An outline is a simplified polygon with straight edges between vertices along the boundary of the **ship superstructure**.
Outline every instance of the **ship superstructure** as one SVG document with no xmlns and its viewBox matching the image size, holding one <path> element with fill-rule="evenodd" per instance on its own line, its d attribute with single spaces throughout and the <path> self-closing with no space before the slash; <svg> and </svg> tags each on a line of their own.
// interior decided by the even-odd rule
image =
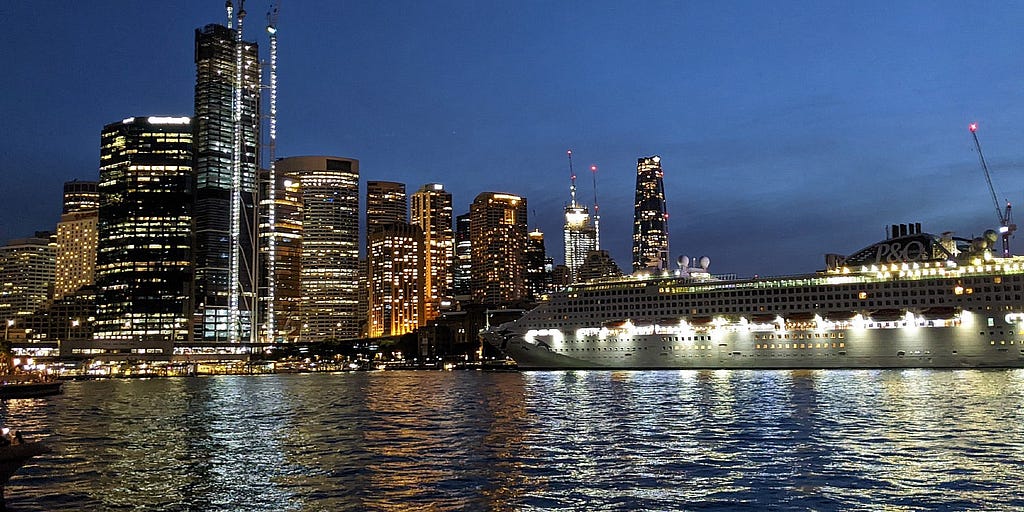
<svg viewBox="0 0 1024 512">
<path fill-rule="evenodd" d="M 1024 257 L 996 258 L 990 249 L 998 237 L 993 230 L 974 240 L 956 238 L 948 233 L 938 236 L 920 232 L 920 225 L 894 225 L 892 236 L 845 257 L 828 254 L 826 270 L 805 275 L 746 279 L 720 279 L 700 270 L 677 277 L 632 277 L 580 284 L 554 295 L 519 319 L 483 331 L 484 338 L 503 349 L 523 369 L 574 368 L 767 368 L 1024 367 Z"/>
</svg>

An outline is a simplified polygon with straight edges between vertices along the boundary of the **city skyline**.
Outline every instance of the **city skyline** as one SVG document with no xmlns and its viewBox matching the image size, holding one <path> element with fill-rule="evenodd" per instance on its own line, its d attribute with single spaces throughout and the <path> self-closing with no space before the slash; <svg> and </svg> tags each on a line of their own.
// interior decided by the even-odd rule
<svg viewBox="0 0 1024 512">
<path fill-rule="evenodd" d="M 281 14 L 279 157 L 339 153 L 362 161 L 362 180 L 389 180 L 415 187 L 436 181 L 452 191 L 455 215 L 464 214 L 479 191 L 502 191 L 530 199 L 530 229 L 539 226 L 551 241 L 557 241 L 567 197 L 563 152 L 572 148 L 581 166 L 597 164 L 604 247 L 621 267 L 629 267 L 634 159 L 650 153 L 662 155 L 671 228 L 671 257 L 710 255 L 712 272 L 777 274 L 821 269 L 825 252 L 851 253 L 878 238 L 888 223 L 921 221 L 926 231 L 973 235 L 997 224 L 966 125 L 976 120 L 999 198 L 1021 203 L 1022 181 L 1013 143 L 1024 135 L 1019 87 L 1024 69 L 1015 57 L 1016 29 L 1024 15 L 1020 6 L 958 6 L 950 2 L 919 8 L 881 4 L 734 5 L 709 7 L 642 4 L 638 10 L 606 2 L 556 6 L 533 3 L 501 8 L 448 2 L 440 7 L 285 4 Z M 16 2 L 4 6 L 4 45 L 12 50 L 9 94 L 1 101 L 10 130 L 0 162 L 1 185 L 13 199 L 0 207 L 0 237 L 7 240 L 54 228 L 59 218 L 62 182 L 98 179 L 97 140 L 105 123 L 136 114 L 191 115 L 194 78 L 192 39 L 195 28 L 223 21 L 223 3 L 62 5 Z M 266 2 L 249 2 L 246 38 L 261 40 Z M 122 42 L 111 47 L 96 29 L 110 29 Z M 583 178 L 579 195 L 589 204 L 590 186 Z"/>
</svg>

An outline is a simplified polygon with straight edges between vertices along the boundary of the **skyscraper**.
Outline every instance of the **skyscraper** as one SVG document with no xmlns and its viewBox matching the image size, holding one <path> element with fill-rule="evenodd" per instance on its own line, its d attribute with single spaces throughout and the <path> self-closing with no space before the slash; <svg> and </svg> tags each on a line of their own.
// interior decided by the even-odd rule
<svg viewBox="0 0 1024 512">
<path fill-rule="evenodd" d="M 97 305 L 94 339 L 107 350 L 169 358 L 174 345 L 188 340 L 193 272 L 192 251 L 193 174 L 192 127 L 188 117 L 132 117 L 105 126 L 101 136 L 98 233 L 99 237 L 96 271 Z"/>
<path fill-rule="evenodd" d="M 269 210 L 270 194 L 269 171 L 264 176 L 268 179 L 262 180 L 262 186 L 268 189 L 261 195 L 260 250 L 264 261 L 268 258 L 269 238 L 274 236 L 274 258 L 275 262 L 273 266 L 275 289 L 273 296 L 274 326 L 265 325 L 264 329 L 271 329 L 273 340 L 296 341 L 300 333 L 302 323 L 299 313 L 301 298 L 301 287 L 300 283 L 302 239 L 302 201 L 299 177 L 278 171 L 275 178 L 273 199 L 275 207 L 274 222 L 274 229 L 270 229 Z M 264 302 L 261 312 L 267 310 L 265 302 L 271 300 L 270 293 L 260 293 L 260 300 Z M 266 324 L 269 320 L 266 316 L 261 314 L 262 323 Z"/>
<path fill-rule="evenodd" d="M 592 225 L 589 211 L 585 206 L 577 202 L 576 193 L 576 176 L 573 168 L 572 151 L 567 151 L 570 174 L 570 203 L 565 207 L 564 216 L 563 242 L 565 265 L 569 268 L 571 281 L 576 282 L 579 268 L 583 263 L 588 252 L 597 249 L 597 234 L 596 225 Z"/>
<path fill-rule="evenodd" d="M 422 322 L 430 321 L 437 317 L 444 303 L 450 303 L 452 296 L 452 267 L 454 260 L 454 235 L 452 225 L 452 196 L 440 184 L 432 183 L 424 185 L 412 195 L 411 224 L 420 227 L 423 232 L 423 288 L 420 295 L 424 303 L 424 308 Z"/>
<path fill-rule="evenodd" d="M 547 256 L 544 243 L 544 235 L 538 228 L 528 233 L 524 254 L 525 276 L 527 293 L 530 300 L 537 301 L 548 292 L 551 285 L 551 278 L 552 266 L 550 260 Z"/>
<path fill-rule="evenodd" d="M 331 338 L 352 338 L 358 336 L 360 323 L 358 317 L 359 213 L 359 161 L 354 159 L 326 156 L 286 157 L 277 161 L 276 168 L 281 174 L 298 180 L 301 197 L 302 219 L 302 236 L 300 284 L 302 301 L 299 309 L 302 322 L 300 338 L 304 340 L 323 340 Z"/>
<path fill-rule="evenodd" d="M 0 247 L 0 317 L 10 322 L 16 317 L 30 315 L 50 299 L 54 281 L 56 248 L 48 232 L 38 232 L 35 237 L 12 240 L 5 246 Z"/>
<path fill-rule="evenodd" d="M 633 272 L 649 269 L 660 271 L 668 270 L 670 265 L 669 250 L 668 219 L 663 182 L 663 175 L 660 156 L 638 158 L 635 198 L 634 226 L 633 231 Z"/>
<path fill-rule="evenodd" d="M 56 273 L 54 282 L 53 299 L 58 300 L 81 287 L 94 283 L 98 241 L 97 223 L 98 219 L 98 210 L 82 211 L 63 214 L 57 225 Z"/>
<path fill-rule="evenodd" d="M 472 253 L 470 212 L 456 217 L 455 244 L 455 261 L 453 265 L 453 296 L 470 296 L 472 292 L 471 284 L 472 270 Z"/>
<path fill-rule="evenodd" d="M 195 157 L 195 308 L 194 336 L 198 340 L 235 344 L 252 336 L 250 328 L 258 264 L 254 244 L 257 221 L 255 214 L 255 197 L 257 173 L 259 168 L 260 68 L 256 43 L 241 40 L 240 30 L 212 24 L 195 31 L 195 59 L 196 69 L 194 129 Z"/>
<path fill-rule="evenodd" d="M 367 329 L 369 337 L 395 336 L 414 331 L 423 321 L 424 302 L 421 296 L 424 277 L 424 268 L 422 259 L 424 252 L 424 237 L 421 228 L 403 222 L 394 222 L 378 226 L 368 237 L 368 292 L 369 316 Z"/>
<path fill-rule="evenodd" d="M 610 255 L 607 250 L 596 250 L 589 253 L 584 264 L 580 269 L 579 274 L 580 283 L 596 279 L 618 277 L 622 275 L 621 271 Z"/>
<path fill-rule="evenodd" d="M 99 198 L 96 181 L 73 181 L 64 183 L 63 192 L 63 213 L 57 227 L 56 269 L 53 294 L 53 300 L 58 300 L 80 288 L 94 283 L 97 252 L 97 229 Z"/>
<path fill-rule="evenodd" d="M 366 213 L 367 237 L 377 228 L 387 224 L 398 222 L 408 222 L 408 203 L 405 184 L 401 183 L 385 181 L 367 181 Z"/>
<path fill-rule="evenodd" d="M 405 184 L 386 181 L 368 181 L 366 201 L 367 237 L 367 330 L 370 337 L 403 334 L 415 328 L 423 317 L 422 294 L 423 278 L 421 270 L 418 266 L 422 264 L 423 236 L 419 227 L 408 224 L 408 201 Z"/>
<path fill-rule="evenodd" d="M 527 240 L 527 202 L 525 198 L 511 194 L 492 192 L 484 192 L 477 195 L 470 207 L 471 220 L 470 225 L 472 248 L 471 284 L 473 300 L 478 303 L 495 305 L 523 300 L 526 296 L 524 251 Z"/>
<path fill-rule="evenodd" d="M 69 182 L 65 182 L 63 188 L 63 214 L 85 211 L 94 212 L 99 208 L 99 195 L 96 181 L 84 181 L 74 180 Z"/>
</svg>

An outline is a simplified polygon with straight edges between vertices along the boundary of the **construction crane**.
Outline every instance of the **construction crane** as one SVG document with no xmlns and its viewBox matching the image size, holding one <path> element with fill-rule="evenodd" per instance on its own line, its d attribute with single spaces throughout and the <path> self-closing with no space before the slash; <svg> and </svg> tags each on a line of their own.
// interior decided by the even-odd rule
<svg viewBox="0 0 1024 512">
<path fill-rule="evenodd" d="M 276 197 L 277 181 L 276 158 L 277 123 L 277 99 L 278 91 L 277 68 L 278 29 L 279 1 L 273 0 L 270 5 L 270 10 L 267 14 L 267 31 L 270 43 L 269 94 L 269 141 L 267 145 L 269 153 L 268 176 L 267 224 L 270 232 L 267 238 L 267 254 L 266 258 L 267 272 L 266 286 L 265 331 L 267 343 L 274 343 L 277 335 L 276 303 L 277 297 L 277 212 Z"/>
<path fill-rule="evenodd" d="M 970 123 L 969 128 L 972 135 L 978 154 L 981 165 L 987 182 L 1000 224 L 999 231 L 1002 237 L 1003 253 L 1004 258 L 1010 257 L 1010 243 L 1009 241 L 1016 229 L 1016 225 L 1012 222 L 1012 208 L 1010 202 L 1006 202 L 1005 210 L 1001 209 L 1000 204 L 997 198 L 986 161 L 983 154 L 977 134 L 978 127 L 977 123 Z"/>
</svg>

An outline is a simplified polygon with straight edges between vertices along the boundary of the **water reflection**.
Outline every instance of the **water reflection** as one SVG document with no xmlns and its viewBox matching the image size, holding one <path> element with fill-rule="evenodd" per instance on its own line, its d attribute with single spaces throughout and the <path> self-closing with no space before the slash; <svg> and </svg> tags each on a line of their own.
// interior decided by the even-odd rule
<svg viewBox="0 0 1024 512">
<path fill-rule="evenodd" d="M 1024 371 L 770 371 L 542 372 L 499 374 L 467 372 L 403 372 L 67 382 L 65 395 L 47 400 L 10 401 L 0 405 L 3 422 L 49 442 L 59 450 L 22 470 L 8 486 L 9 505 L 16 510 L 474 510 L 671 510 L 695 508 L 806 509 L 894 508 L 1008 509 L 1024 507 L 1018 485 L 1024 454 Z"/>
</svg>

